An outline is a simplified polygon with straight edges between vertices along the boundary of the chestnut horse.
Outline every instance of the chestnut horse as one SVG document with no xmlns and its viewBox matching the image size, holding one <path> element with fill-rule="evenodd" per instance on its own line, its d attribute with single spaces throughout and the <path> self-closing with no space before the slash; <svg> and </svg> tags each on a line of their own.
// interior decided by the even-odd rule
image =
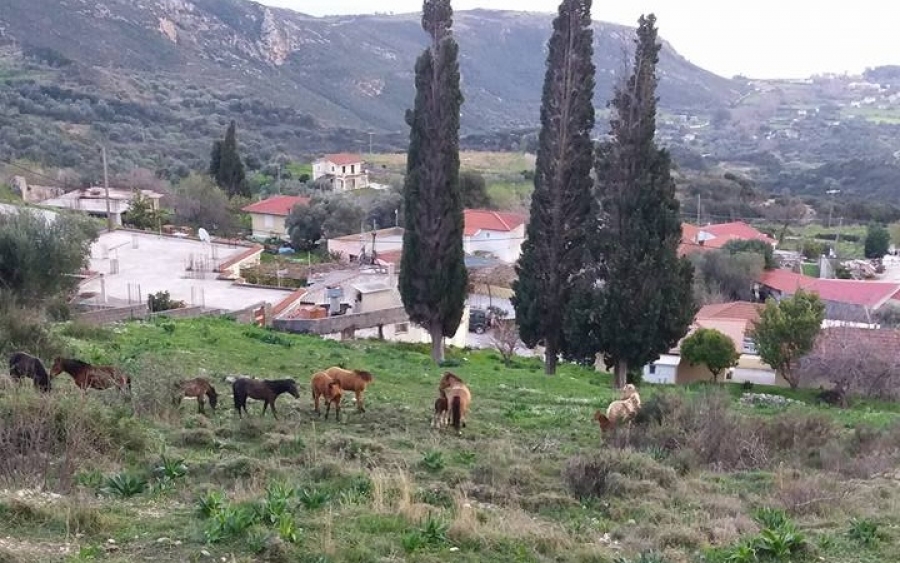
<svg viewBox="0 0 900 563">
<path fill-rule="evenodd" d="M 446 395 L 450 412 L 451 423 L 458 434 L 461 434 L 461 428 L 466 426 L 465 418 L 471 404 L 471 393 L 461 378 L 450 372 L 446 372 L 440 380 L 438 390 Z"/>
<path fill-rule="evenodd" d="M 623 422 L 627 422 L 633 419 L 640 409 L 641 405 L 641 400 L 635 386 L 629 383 L 623 387 L 621 398 L 610 403 L 606 410 L 606 414 L 599 410 L 595 412 L 594 418 L 599 424 L 602 430 L 606 431 L 611 429 Z"/>
<path fill-rule="evenodd" d="M 361 370 L 348 370 L 337 366 L 333 366 L 324 371 L 326 375 L 339 382 L 343 391 L 353 391 L 355 394 L 357 409 L 360 412 L 365 412 L 363 393 L 368 385 L 373 381 L 374 377 L 370 372 Z"/>
<path fill-rule="evenodd" d="M 216 390 L 208 379 L 198 377 L 193 379 L 188 380 L 175 383 L 173 387 L 173 404 L 178 407 L 184 397 L 195 397 L 197 401 L 199 413 L 204 414 L 204 406 L 205 402 L 202 396 L 207 395 L 211 407 L 215 412 L 218 396 Z"/>
<path fill-rule="evenodd" d="M 21 351 L 18 351 L 11 354 L 9 358 L 9 373 L 13 379 L 18 380 L 25 378 L 31 379 L 36 387 L 45 393 L 51 391 L 51 379 L 42 363 L 38 358 Z"/>
<path fill-rule="evenodd" d="M 291 379 L 271 380 L 265 380 L 245 378 L 238 378 L 232 384 L 234 403 L 240 418 L 242 418 L 242 412 L 247 413 L 246 404 L 247 398 L 265 401 L 263 412 L 264 417 L 267 408 L 271 405 L 273 417 L 277 419 L 277 415 L 275 407 L 275 401 L 279 395 L 286 392 L 299 399 L 299 394 L 295 381 Z"/>
<path fill-rule="evenodd" d="M 90 389 L 102 390 L 116 387 L 121 391 L 131 391 L 131 378 L 124 374 L 116 367 L 107 365 L 93 365 L 76 359 L 56 357 L 48 375 L 54 377 L 63 372 L 68 373 L 73 379 L 76 385 L 83 390 Z"/>
<path fill-rule="evenodd" d="M 340 383 L 333 379 L 323 372 L 319 372 L 313 375 L 311 382 L 312 396 L 314 403 L 314 409 L 317 415 L 321 415 L 320 408 L 320 398 L 324 397 L 326 406 L 325 419 L 327 420 L 332 404 L 335 406 L 336 420 L 340 421 L 342 390 Z"/>
</svg>

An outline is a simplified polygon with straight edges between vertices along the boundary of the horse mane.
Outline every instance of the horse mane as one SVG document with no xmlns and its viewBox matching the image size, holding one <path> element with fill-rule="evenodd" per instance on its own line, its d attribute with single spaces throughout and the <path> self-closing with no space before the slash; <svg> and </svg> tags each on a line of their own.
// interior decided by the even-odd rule
<svg viewBox="0 0 900 563">
<path fill-rule="evenodd" d="M 60 363 L 65 371 L 69 371 L 70 369 L 79 370 L 92 367 L 92 364 L 73 358 L 69 358 L 59 357 Z"/>
<path fill-rule="evenodd" d="M 292 379 L 281 379 L 277 380 L 263 380 L 266 385 L 274 392 L 280 393 L 285 392 L 292 388 L 296 388 L 296 382 Z"/>
<path fill-rule="evenodd" d="M 353 370 L 353 373 L 358 377 L 364 381 L 368 383 L 373 380 L 373 376 L 370 372 L 363 370 Z"/>
<path fill-rule="evenodd" d="M 453 373 L 448 371 L 449 372 L 445 372 L 441 379 L 441 385 L 449 385 L 453 383 L 464 384 L 464 381 L 460 377 Z"/>
</svg>

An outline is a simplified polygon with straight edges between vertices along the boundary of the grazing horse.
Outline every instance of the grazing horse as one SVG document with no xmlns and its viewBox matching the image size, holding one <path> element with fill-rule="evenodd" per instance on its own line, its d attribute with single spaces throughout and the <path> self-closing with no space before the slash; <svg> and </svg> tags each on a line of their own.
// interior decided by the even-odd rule
<svg viewBox="0 0 900 563">
<path fill-rule="evenodd" d="M 54 377 L 63 372 L 68 373 L 73 379 L 76 385 L 83 390 L 90 388 L 101 390 L 116 387 L 121 391 L 131 391 L 131 379 L 117 368 L 113 366 L 94 365 L 75 359 L 56 357 L 50 371 L 50 376 Z"/>
<path fill-rule="evenodd" d="M 822 390 L 816 396 L 816 401 L 820 403 L 823 402 L 832 405 L 838 406 L 845 409 L 848 405 L 846 393 L 847 393 L 847 385 L 844 381 L 839 383 L 835 384 L 834 388 L 829 390 Z"/>
<path fill-rule="evenodd" d="M 373 381 L 374 377 L 370 372 L 361 370 L 348 370 L 337 366 L 333 366 L 324 371 L 326 375 L 339 382 L 343 391 L 354 391 L 357 408 L 358 412 L 365 412 L 363 393 L 368 385 Z"/>
<path fill-rule="evenodd" d="M 610 403 L 605 414 L 599 410 L 595 412 L 594 419 L 599 423 L 601 430 L 606 431 L 611 429 L 623 422 L 627 422 L 633 419 L 641 408 L 641 400 L 639 395 L 635 386 L 631 384 L 627 384 L 623 389 L 621 398 Z"/>
<path fill-rule="evenodd" d="M 332 404 L 335 406 L 336 420 L 340 421 L 342 390 L 340 383 L 333 379 L 323 372 L 318 372 L 311 379 L 312 396 L 314 403 L 314 409 L 317 415 L 321 415 L 320 408 L 320 398 L 324 397 L 326 406 L 325 419 L 327 420 Z"/>
<path fill-rule="evenodd" d="M 45 392 L 51 391 L 51 379 L 42 363 L 38 358 L 21 351 L 18 351 L 11 354 L 9 360 L 9 373 L 16 381 L 26 377 L 33 380 L 34 386 Z"/>
<path fill-rule="evenodd" d="M 434 411 L 431 426 L 435 428 L 445 427 L 449 422 L 449 416 L 450 416 L 448 400 L 445 392 L 441 390 L 438 398 L 435 399 L 434 406 Z"/>
<path fill-rule="evenodd" d="M 277 415 L 275 407 L 275 401 L 279 395 L 286 392 L 299 399 L 299 394 L 295 381 L 291 379 L 271 380 L 266 380 L 243 378 L 238 378 L 232 384 L 234 403 L 240 417 L 242 418 L 242 412 L 249 414 L 246 408 L 246 402 L 248 397 L 253 399 L 265 401 L 262 415 L 264 416 L 267 408 L 271 406 L 273 417 L 277 419 Z"/>
<path fill-rule="evenodd" d="M 173 404 L 178 407 L 184 397 L 195 397 L 197 401 L 199 413 L 204 414 L 204 406 L 205 402 L 202 396 L 207 395 L 211 407 L 215 412 L 218 396 L 216 390 L 208 379 L 198 377 L 193 379 L 188 380 L 175 383 L 173 387 Z"/>
<path fill-rule="evenodd" d="M 458 434 L 461 434 L 461 428 L 466 426 L 465 419 L 471 403 L 471 393 L 461 378 L 450 372 L 446 372 L 440 381 L 438 390 L 445 394 L 449 406 L 451 423 Z"/>
</svg>

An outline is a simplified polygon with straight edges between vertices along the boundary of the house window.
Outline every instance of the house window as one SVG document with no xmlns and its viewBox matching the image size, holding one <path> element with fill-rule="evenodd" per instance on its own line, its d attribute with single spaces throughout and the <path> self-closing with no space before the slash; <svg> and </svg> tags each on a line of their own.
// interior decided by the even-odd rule
<svg viewBox="0 0 900 563">
<path fill-rule="evenodd" d="M 274 226 L 274 217 L 271 215 L 264 215 L 264 226 L 267 228 L 273 228 Z"/>
<path fill-rule="evenodd" d="M 649 367 L 648 373 L 651 375 L 657 374 L 656 373 L 656 367 L 658 367 L 654 364 L 650 364 Z"/>
<path fill-rule="evenodd" d="M 346 174 L 346 166 L 342 166 L 342 174 Z"/>
<path fill-rule="evenodd" d="M 743 340 L 742 349 L 743 353 L 750 354 L 758 354 L 757 349 L 755 343 L 752 338 L 746 336 Z"/>
<path fill-rule="evenodd" d="M 351 174 L 355 174 L 355 165 L 351 165 Z"/>
<path fill-rule="evenodd" d="M 409 327 L 408 323 L 397 323 L 399 324 L 395 324 L 394 329 L 395 334 L 404 334 L 408 333 Z"/>
</svg>

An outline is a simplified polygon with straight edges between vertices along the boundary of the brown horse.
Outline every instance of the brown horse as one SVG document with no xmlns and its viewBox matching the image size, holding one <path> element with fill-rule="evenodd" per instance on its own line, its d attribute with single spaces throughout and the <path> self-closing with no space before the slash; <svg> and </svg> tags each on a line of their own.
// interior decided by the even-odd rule
<svg viewBox="0 0 900 563">
<path fill-rule="evenodd" d="M 599 424 L 602 431 L 607 431 L 622 423 L 631 421 L 637 414 L 641 406 L 641 400 L 639 395 L 635 386 L 631 384 L 627 384 L 623 389 L 621 398 L 610 403 L 605 414 L 599 410 L 595 412 L 594 418 Z"/>
<path fill-rule="evenodd" d="M 202 396 L 207 395 L 211 407 L 215 412 L 218 396 L 216 390 L 208 379 L 198 377 L 193 379 L 174 383 L 173 392 L 173 404 L 178 407 L 184 397 L 195 397 L 197 401 L 199 413 L 204 414 L 204 406 L 205 402 Z"/>
<path fill-rule="evenodd" d="M 96 389 L 101 390 L 116 387 L 121 391 L 131 391 L 131 378 L 124 374 L 116 367 L 107 365 L 93 365 L 76 359 L 56 357 L 48 375 L 54 377 L 63 372 L 68 373 L 73 379 L 76 385 L 83 390 L 89 389 Z"/>
<path fill-rule="evenodd" d="M 434 411 L 431 426 L 435 428 L 445 427 L 448 423 L 450 414 L 448 400 L 445 392 L 441 389 L 439 396 L 434 403 Z"/>
<path fill-rule="evenodd" d="M 451 423 L 458 434 L 461 434 L 461 428 L 466 426 L 465 419 L 471 403 L 471 395 L 470 391 L 461 378 L 450 372 L 446 372 L 441 379 L 439 385 L 438 390 L 446 395 L 450 412 Z"/>
<path fill-rule="evenodd" d="M 277 419 L 277 415 L 275 407 L 275 401 L 279 395 L 286 392 L 299 399 L 299 394 L 295 381 L 291 379 L 273 380 L 266 380 L 243 378 L 238 378 L 232 384 L 234 403 L 240 417 L 242 418 L 242 412 L 247 413 L 246 404 L 247 398 L 265 401 L 263 412 L 264 417 L 267 408 L 271 406 L 273 417 Z"/>
<path fill-rule="evenodd" d="M 313 376 L 311 381 L 312 395 L 316 414 L 321 416 L 320 407 L 320 398 L 324 397 L 326 406 L 325 419 L 327 420 L 331 405 L 335 404 L 336 420 L 340 421 L 342 390 L 340 383 L 322 372 L 318 372 Z"/>
<path fill-rule="evenodd" d="M 373 381 L 374 377 L 370 372 L 361 370 L 348 370 L 337 366 L 333 366 L 324 371 L 326 375 L 339 382 L 343 391 L 353 391 L 355 395 L 358 412 L 365 412 L 363 393 L 368 385 Z"/>
</svg>

